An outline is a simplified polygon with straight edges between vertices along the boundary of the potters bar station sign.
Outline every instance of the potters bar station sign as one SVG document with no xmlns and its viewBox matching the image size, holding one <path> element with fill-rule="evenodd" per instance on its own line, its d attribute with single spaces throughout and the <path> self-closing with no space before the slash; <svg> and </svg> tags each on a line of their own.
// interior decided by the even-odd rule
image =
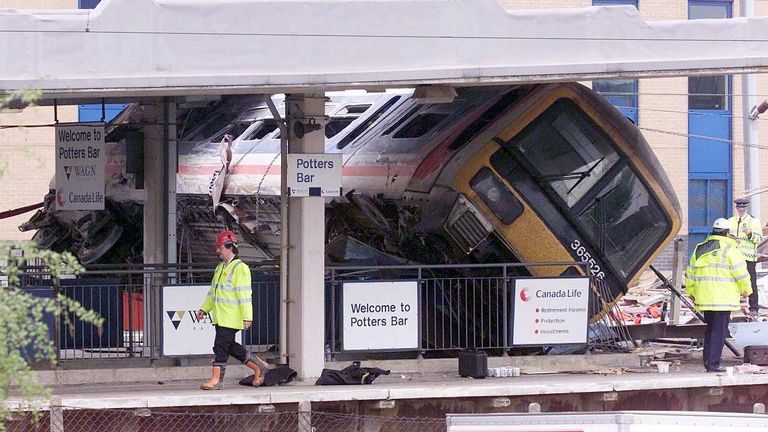
<svg viewBox="0 0 768 432">
<path fill-rule="evenodd" d="M 104 170 L 106 157 L 104 153 L 104 123 L 76 123 L 72 124 L 57 124 L 55 128 L 56 156 L 55 160 L 56 174 L 56 210 L 103 210 L 105 206 L 104 198 L 105 188 L 105 177 Z"/>
<path fill-rule="evenodd" d="M 287 154 L 287 166 L 287 192 L 290 197 L 305 197 L 309 196 L 326 197 L 337 197 L 342 195 L 342 164 L 343 160 L 341 154 Z"/>
</svg>

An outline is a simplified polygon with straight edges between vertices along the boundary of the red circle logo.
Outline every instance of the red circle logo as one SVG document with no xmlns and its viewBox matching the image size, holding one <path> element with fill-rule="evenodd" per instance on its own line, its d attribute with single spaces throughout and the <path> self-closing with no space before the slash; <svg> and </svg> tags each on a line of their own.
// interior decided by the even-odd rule
<svg viewBox="0 0 768 432">
<path fill-rule="evenodd" d="M 523 288 L 520 292 L 520 298 L 521 300 L 526 302 L 530 300 L 530 298 L 528 294 L 528 288 Z"/>
</svg>

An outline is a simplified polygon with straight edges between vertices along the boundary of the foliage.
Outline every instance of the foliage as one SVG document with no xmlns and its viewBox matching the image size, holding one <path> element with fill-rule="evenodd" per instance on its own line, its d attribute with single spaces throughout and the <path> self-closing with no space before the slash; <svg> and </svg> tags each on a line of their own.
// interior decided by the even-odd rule
<svg viewBox="0 0 768 432">
<path fill-rule="evenodd" d="M 0 291 L 0 328 L 4 329 L 0 334 L 0 418 L 4 418 L 7 414 L 5 401 L 9 396 L 12 389 L 16 388 L 25 400 L 50 396 L 48 390 L 37 382 L 30 366 L 31 361 L 54 363 L 56 358 L 56 348 L 49 336 L 51 330 L 43 318 L 47 315 L 68 322 L 68 317 L 73 316 L 80 320 L 100 327 L 104 321 L 98 314 L 85 308 L 76 301 L 60 294 L 50 298 L 36 297 L 21 289 L 19 273 L 29 263 L 37 263 L 46 269 L 45 274 L 55 281 L 61 276 L 77 274 L 83 270 L 76 258 L 68 252 L 60 253 L 40 249 L 33 243 L 12 245 L 8 244 L 0 245 L 0 256 L 8 258 L 2 272 L 7 276 L 8 286 Z"/>
<path fill-rule="evenodd" d="M 35 297 L 21 288 L 20 272 L 30 263 L 40 265 L 43 270 L 42 274 L 54 281 L 65 275 L 75 275 L 84 270 L 74 256 L 67 252 L 59 253 L 38 248 L 33 242 L 18 244 L 0 243 L 0 276 L 6 276 L 7 287 L 0 286 L 0 357 L 0 431 L 5 430 L 4 421 L 10 414 L 6 401 L 15 388 L 25 401 L 50 397 L 50 392 L 38 382 L 31 368 L 31 362 L 56 362 L 56 348 L 49 336 L 51 330 L 43 318 L 50 316 L 67 326 L 71 316 L 101 328 L 103 320 L 98 314 L 85 308 L 78 302 L 61 294 L 48 298 Z M 23 90 L 6 95 L 0 95 L 0 111 L 18 101 L 24 106 L 30 106 L 39 98 L 40 92 Z M 0 165 L 0 179 L 5 172 Z"/>
</svg>

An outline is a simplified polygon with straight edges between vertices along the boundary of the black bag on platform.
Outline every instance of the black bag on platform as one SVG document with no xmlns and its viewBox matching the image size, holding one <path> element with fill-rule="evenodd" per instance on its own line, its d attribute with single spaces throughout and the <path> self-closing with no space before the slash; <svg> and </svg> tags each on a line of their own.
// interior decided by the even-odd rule
<svg viewBox="0 0 768 432">
<path fill-rule="evenodd" d="M 342 370 L 324 369 L 315 384 L 318 385 L 344 385 L 371 384 L 379 375 L 389 375 L 391 371 L 378 368 L 364 367 L 360 367 L 360 362 L 356 360 L 353 364 L 347 367 Z"/>
<path fill-rule="evenodd" d="M 277 386 L 289 383 L 295 379 L 297 372 L 286 366 L 281 366 L 273 368 L 267 369 L 264 375 L 264 379 L 261 386 Z M 252 386 L 254 375 L 251 375 L 239 381 L 239 385 Z"/>
<path fill-rule="evenodd" d="M 470 350 L 465 350 L 458 353 L 458 364 L 459 374 L 463 377 L 469 377 L 481 379 L 487 377 L 487 355 L 484 351 Z"/>
<path fill-rule="evenodd" d="M 757 346 L 749 346 L 745 347 L 743 359 L 744 359 L 744 363 L 749 363 L 760 366 L 764 366 L 768 365 L 768 346 L 759 345 Z"/>
</svg>

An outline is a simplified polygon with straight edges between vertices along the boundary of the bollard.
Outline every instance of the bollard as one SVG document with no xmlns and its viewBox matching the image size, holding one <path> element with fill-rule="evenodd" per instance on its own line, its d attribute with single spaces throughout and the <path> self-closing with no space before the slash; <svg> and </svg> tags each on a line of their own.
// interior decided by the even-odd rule
<svg viewBox="0 0 768 432">
<path fill-rule="evenodd" d="M 766 412 L 764 403 L 754 403 L 753 406 L 753 413 L 758 414 L 765 414 Z"/>
<path fill-rule="evenodd" d="M 311 401 L 300 401 L 298 404 L 299 417 L 298 418 L 298 432 L 313 432 L 311 417 Z"/>
<path fill-rule="evenodd" d="M 63 410 L 62 405 L 61 398 L 56 397 L 51 400 L 50 411 L 50 428 L 51 432 L 64 432 Z"/>
</svg>

